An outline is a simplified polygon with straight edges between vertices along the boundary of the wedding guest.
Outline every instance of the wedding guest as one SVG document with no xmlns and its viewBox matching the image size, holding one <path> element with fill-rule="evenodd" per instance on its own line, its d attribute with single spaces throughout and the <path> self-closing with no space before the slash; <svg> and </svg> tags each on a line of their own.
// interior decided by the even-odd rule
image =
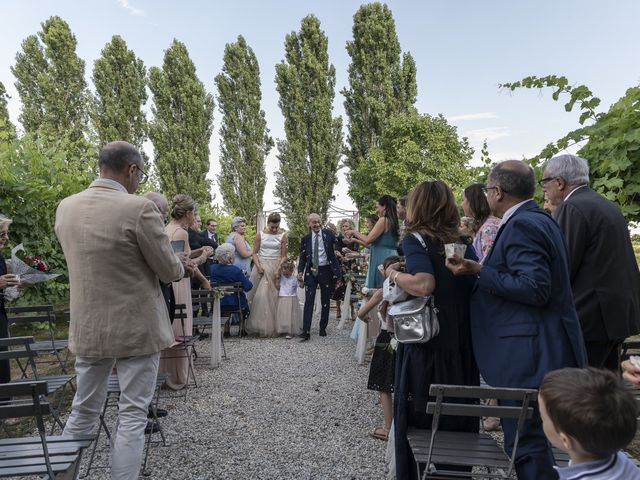
<svg viewBox="0 0 640 480">
<path fill-rule="evenodd" d="M 366 235 L 364 235 L 354 229 L 347 232 L 349 236 L 359 241 L 367 247 L 370 247 L 369 262 L 369 266 L 365 283 L 366 288 L 380 288 L 384 280 L 384 276 L 377 267 L 382 264 L 383 260 L 389 256 L 397 254 L 397 244 L 399 223 L 398 221 L 396 203 L 394 198 L 388 195 L 383 195 L 376 203 L 376 213 L 379 218 L 372 230 Z"/>
<path fill-rule="evenodd" d="M 189 195 L 179 194 L 173 198 L 170 211 L 171 220 L 165 228 L 165 232 L 171 242 L 179 242 L 182 246 L 182 251 L 187 257 L 191 256 L 187 230 L 194 220 L 196 204 Z M 168 348 L 163 351 L 159 369 L 169 375 L 165 383 L 167 387 L 173 390 L 179 390 L 185 387 L 189 381 L 190 362 L 192 362 L 190 350 L 185 353 L 172 348 Z M 184 304 L 186 316 L 183 322 L 175 320 L 172 325 L 174 338 L 192 336 L 193 312 L 191 290 L 191 279 L 185 277 L 179 281 L 171 283 L 176 305 Z M 191 260 L 195 266 L 201 265 L 211 253 L 211 247 L 204 247 L 201 256 Z M 196 267 L 193 274 L 200 275 L 202 282 L 202 288 L 210 288 L 208 281 L 202 275 Z"/>
<path fill-rule="evenodd" d="M 266 229 L 256 235 L 253 248 L 253 268 L 250 279 L 254 287 L 248 296 L 253 311 L 247 320 L 247 331 L 251 334 L 255 334 L 261 337 L 268 337 L 277 336 L 278 331 L 277 327 L 276 314 L 278 299 L 278 292 L 276 284 L 280 264 L 287 259 L 288 249 L 288 236 L 280 227 L 281 216 L 275 212 L 268 215 Z"/>
<path fill-rule="evenodd" d="M 365 319 L 372 316 L 368 313 L 375 309 L 375 319 L 380 325 L 380 332 L 376 338 L 369 374 L 367 388 L 374 391 L 378 391 L 384 417 L 384 425 L 376 427 L 368 434 L 373 438 L 387 441 L 393 418 L 393 412 L 392 395 L 394 383 L 395 359 L 395 352 L 392 347 L 391 342 L 393 332 L 389 330 L 386 317 L 386 309 L 389 303 L 383 300 L 383 290 L 378 288 L 370 300 L 359 309 L 358 318 Z M 401 257 L 397 256 L 386 257 L 382 266 L 386 270 L 390 265 L 401 262 Z"/>
<path fill-rule="evenodd" d="M 6 288 L 20 285 L 20 280 L 16 275 L 7 273 L 7 268 L 5 260 L 0 252 L 0 338 L 9 338 L 8 323 L 4 301 L 4 289 Z M 9 234 L 9 227 L 13 220 L 0 213 L 0 249 L 4 248 L 7 242 Z M 11 381 L 10 359 L 5 360 L 0 360 L 0 383 L 7 383 Z M 0 350 L 5 351 L 9 349 L 3 346 Z"/>
<path fill-rule="evenodd" d="M 527 163 L 517 160 L 510 160 L 497 164 L 490 172 L 487 184 L 487 197 L 492 213 L 501 219 L 500 233 L 482 264 L 455 256 L 447 259 L 447 265 L 454 273 L 474 280 L 471 308 L 473 349 L 483 377 L 490 386 L 513 388 L 538 388 L 547 372 L 561 368 L 586 366 L 586 355 L 582 333 L 573 302 L 569 277 L 569 259 L 565 241 L 558 226 L 534 201 L 535 179 L 533 170 Z M 535 403 L 532 418 L 525 420 L 520 432 L 515 461 L 516 475 L 522 480 L 554 478 L 553 456 L 544 434 L 538 408 Z M 516 421 L 512 419 L 502 419 L 505 442 L 505 450 L 510 453 L 515 443 Z M 505 406 L 516 403 L 504 401 Z"/>
<path fill-rule="evenodd" d="M 301 329 L 302 314 L 297 295 L 297 291 L 299 283 L 295 271 L 295 263 L 288 259 L 281 263 L 276 282 L 276 288 L 278 289 L 277 320 L 277 334 L 285 334 L 288 340 L 301 333 Z"/>
<path fill-rule="evenodd" d="M 217 230 L 218 224 L 214 219 L 208 219 L 206 222 L 206 230 L 203 230 L 201 233 L 202 236 L 207 238 L 213 242 L 217 244 L 219 243 L 218 238 Z"/>
<path fill-rule="evenodd" d="M 213 242 L 207 238 L 200 235 L 201 220 L 196 211 L 192 224 L 187 229 L 189 242 L 189 246 L 191 250 L 190 254 L 191 258 L 199 258 L 204 252 L 204 247 L 208 247 L 207 251 L 211 253 L 203 262 L 199 263 L 198 267 L 191 280 L 191 289 L 197 289 L 201 288 L 206 289 L 211 289 L 208 279 L 206 277 L 208 274 L 207 263 L 217 247 L 217 243 Z M 207 304 L 195 304 L 193 314 L 195 317 L 199 314 L 205 316 L 209 315 Z"/>
<path fill-rule="evenodd" d="M 638 406 L 632 392 L 624 387 L 618 376 L 604 369 L 589 368 L 585 369 L 565 368 L 548 373 L 539 388 L 538 402 L 546 436 L 551 444 L 569 455 L 570 463 L 565 467 L 556 467 L 560 480 L 640 480 L 640 470 L 635 464 L 621 449 L 626 447 L 634 438 L 637 427 Z"/>
<path fill-rule="evenodd" d="M 540 184 L 551 204 L 556 207 L 553 215 L 566 239 L 569 255 L 570 278 L 574 301 L 584 336 L 589 365 L 598 368 L 606 368 L 619 373 L 621 345 L 625 338 L 640 333 L 640 272 L 634 253 L 627 222 L 617 205 L 589 187 L 589 166 L 586 160 L 578 156 L 565 154 L 554 157 L 546 163 Z"/>
<path fill-rule="evenodd" d="M 210 266 L 209 274 L 212 283 L 218 284 L 241 283 L 244 291 L 240 292 L 239 296 L 233 295 L 225 295 L 220 301 L 221 314 L 226 314 L 240 310 L 242 311 L 242 318 L 240 319 L 239 332 L 240 337 L 248 335 L 244 327 L 245 319 L 249 316 L 250 311 L 245 292 L 251 291 L 253 285 L 240 268 L 234 265 L 236 254 L 234 246 L 228 243 L 224 243 L 218 247 L 215 254 L 217 262 Z M 230 332 L 230 320 L 224 326 L 223 335 L 229 336 Z"/>
<path fill-rule="evenodd" d="M 408 198 L 408 195 L 403 195 L 398 201 L 397 207 L 397 211 L 398 219 L 400 223 L 399 228 L 399 235 L 398 240 L 400 246 L 404 238 L 406 229 L 405 225 L 406 215 L 406 206 Z"/>
<path fill-rule="evenodd" d="M 341 272 L 343 276 L 349 273 L 354 264 L 354 260 L 347 257 L 348 253 L 357 253 L 360 245 L 356 242 L 350 242 L 345 235 L 349 230 L 355 230 L 355 223 L 350 219 L 343 219 L 339 224 L 341 233 L 337 236 L 336 249 L 336 256 L 340 262 Z M 336 318 L 341 320 L 341 304 L 344 298 L 346 292 L 347 284 L 343 279 L 337 281 L 332 298 L 336 303 Z M 354 318 L 354 308 L 349 299 L 351 311 L 351 317 Z"/>
<path fill-rule="evenodd" d="M 234 265 L 240 268 L 247 277 L 250 275 L 251 269 L 251 263 L 252 251 L 251 247 L 245 238 L 246 228 L 247 230 L 246 220 L 241 217 L 235 217 L 232 219 L 231 226 L 232 231 L 226 238 L 225 243 L 229 243 L 233 245 L 235 249 L 235 256 Z"/>
<path fill-rule="evenodd" d="M 411 344 L 399 344 L 396 353 L 394 421 L 396 464 L 396 479 L 417 479 L 415 461 L 406 437 L 408 428 L 412 427 L 430 429 L 432 417 L 426 414 L 430 384 L 435 383 L 459 385 L 479 385 L 479 376 L 471 345 L 470 319 L 469 314 L 471 294 L 474 280 L 468 277 L 456 277 L 445 267 L 444 244 L 463 242 L 458 231 L 460 220 L 457 206 L 452 193 L 448 186 L 439 180 L 420 183 L 410 194 L 407 205 L 406 235 L 402 245 L 405 256 L 405 272 L 399 271 L 400 264 L 389 265 L 384 274 L 394 283 L 410 295 L 419 296 L 433 295 L 438 314 L 440 333 L 427 343 Z M 442 417 L 439 430 L 477 432 L 479 427 L 476 418 Z M 464 256 L 472 261 L 477 259 L 474 250 L 468 247 Z M 425 249 L 414 234 L 418 235 L 426 245 Z"/>
<path fill-rule="evenodd" d="M 180 260 L 172 250 L 157 208 L 151 201 L 133 194 L 146 179 L 143 158 L 131 144 L 118 141 L 109 143 L 100 150 L 98 164 L 100 175 L 86 190 L 66 198 L 59 204 L 56 214 L 55 231 L 67 261 L 70 285 L 70 310 L 69 349 L 76 357 L 77 386 L 70 415 L 64 429 L 64 435 L 94 434 L 106 397 L 108 379 L 115 366 L 121 390 L 118 407 L 118 427 L 112 435 L 111 479 L 135 480 L 139 477 L 148 411 L 155 389 L 160 351 L 172 344 L 174 338 L 158 281 L 169 283 L 183 278 L 185 270 Z"/>
<path fill-rule="evenodd" d="M 474 219 L 476 223 L 476 231 L 473 246 L 481 263 L 493 244 L 499 228 L 500 223 L 500 219 L 492 215 L 483 184 L 475 183 L 465 188 L 463 194 L 462 207 L 465 215 Z"/>
</svg>

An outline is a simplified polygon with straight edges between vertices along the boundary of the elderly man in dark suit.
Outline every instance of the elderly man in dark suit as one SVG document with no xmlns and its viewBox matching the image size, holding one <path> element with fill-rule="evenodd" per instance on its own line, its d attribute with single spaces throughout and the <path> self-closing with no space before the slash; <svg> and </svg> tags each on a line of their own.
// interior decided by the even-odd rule
<svg viewBox="0 0 640 480">
<path fill-rule="evenodd" d="M 303 332 L 300 336 L 302 342 L 310 340 L 310 331 L 317 287 L 320 286 L 321 298 L 321 316 L 319 332 L 319 336 L 326 336 L 330 306 L 330 301 L 336 280 L 340 277 L 340 266 L 335 253 L 337 240 L 333 232 L 328 229 L 322 229 L 320 215 L 313 213 L 308 216 L 308 224 L 311 232 L 302 239 L 300 255 L 298 265 L 298 281 L 304 281 L 305 289 L 305 300 L 303 318 Z"/>
<path fill-rule="evenodd" d="M 572 155 L 560 155 L 549 160 L 545 167 L 541 185 L 552 206 L 556 207 L 553 215 L 567 240 L 570 262 L 570 273 L 574 300 L 583 331 L 590 366 L 609 369 L 618 373 L 620 361 L 620 348 L 624 338 L 640 333 L 640 273 L 634 255 L 627 223 L 616 204 L 608 200 L 589 187 L 589 166 L 585 159 Z"/>
<path fill-rule="evenodd" d="M 582 367 L 586 365 L 586 355 L 580 326 L 572 299 L 567 248 L 559 227 L 532 199 L 535 189 L 535 178 L 532 168 L 524 162 L 512 160 L 498 164 L 488 176 L 487 199 L 493 214 L 502 219 L 494 244 L 482 264 L 457 257 L 447 260 L 447 266 L 456 274 L 472 274 L 477 276 L 471 303 L 471 320 L 473 348 L 481 373 L 489 385 L 498 387 L 537 388 L 547 372 L 565 367 Z M 536 406 L 532 419 L 526 421 L 520 435 L 516 456 L 516 470 L 519 480 L 555 479 L 557 475 L 554 470 L 552 453 L 545 437 L 539 412 Z M 503 420 L 506 449 L 511 452 L 515 441 L 516 422 Z"/>
</svg>

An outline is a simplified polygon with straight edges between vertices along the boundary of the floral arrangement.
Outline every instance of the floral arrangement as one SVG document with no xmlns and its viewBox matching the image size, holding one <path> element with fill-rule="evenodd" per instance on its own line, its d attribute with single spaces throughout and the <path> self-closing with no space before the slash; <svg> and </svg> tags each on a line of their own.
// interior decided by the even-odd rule
<svg viewBox="0 0 640 480">
<path fill-rule="evenodd" d="M 27 255 L 22 258 L 23 262 L 32 268 L 33 268 L 41 272 L 46 272 L 49 268 L 47 264 L 42 259 L 37 256 L 33 255 Z"/>
<path fill-rule="evenodd" d="M 48 265 L 41 259 L 34 255 L 26 255 L 22 244 L 20 244 L 13 248 L 11 254 L 11 260 L 8 262 L 9 272 L 20 277 L 20 282 L 26 285 L 31 285 L 51 280 L 59 276 L 59 274 L 44 273 L 48 270 Z M 22 293 L 22 289 L 18 287 L 9 287 L 4 290 L 4 297 L 8 300 L 16 300 Z"/>
</svg>

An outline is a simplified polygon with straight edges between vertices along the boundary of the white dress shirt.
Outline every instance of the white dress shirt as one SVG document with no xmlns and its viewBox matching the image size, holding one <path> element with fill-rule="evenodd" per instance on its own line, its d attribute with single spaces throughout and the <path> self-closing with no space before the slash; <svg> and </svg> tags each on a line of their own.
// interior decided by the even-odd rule
<svg viewBox="0 0 640 480">
<path fill-rule="evenodd" d="M 312 260 L 313 258 L 313 249 L 315 245 L 315 236 L 319 237 L 318 242 L 318 266 L 324 266 L 328 265 L 328 260 L 323 240 L 322 231 L 318 232 L 319 233 L 312 232 Z"/>
<path fill-rule="evenodd" d="M 531 200 L 532 199 L 527 199 L 509 208 L 504 214 L 502 218 L 500 223 L 500 227 L 505 224 L 512 215 L 525 203 Z"/>
</svg>

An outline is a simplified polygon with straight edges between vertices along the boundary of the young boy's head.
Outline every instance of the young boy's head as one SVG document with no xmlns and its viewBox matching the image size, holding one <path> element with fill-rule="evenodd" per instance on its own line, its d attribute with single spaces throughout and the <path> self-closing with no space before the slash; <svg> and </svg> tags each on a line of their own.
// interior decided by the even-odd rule
<svg viewBox="0 0 640 480">
<path fill-rule="evenodd" d="M 625 389 L 619 378 L 609 371 L 592 368 L 581 369 L 575 368 L 566 368 L 548 373 L 540 386 L 538 398 L 544 431 L 548 439 L 554 446 L 572 454 L 597 458 L 606 458 L 623 448 L 633 439 L 636 431 L 638 410 L 637 403 L 631 392 Z"/>
</svg>

